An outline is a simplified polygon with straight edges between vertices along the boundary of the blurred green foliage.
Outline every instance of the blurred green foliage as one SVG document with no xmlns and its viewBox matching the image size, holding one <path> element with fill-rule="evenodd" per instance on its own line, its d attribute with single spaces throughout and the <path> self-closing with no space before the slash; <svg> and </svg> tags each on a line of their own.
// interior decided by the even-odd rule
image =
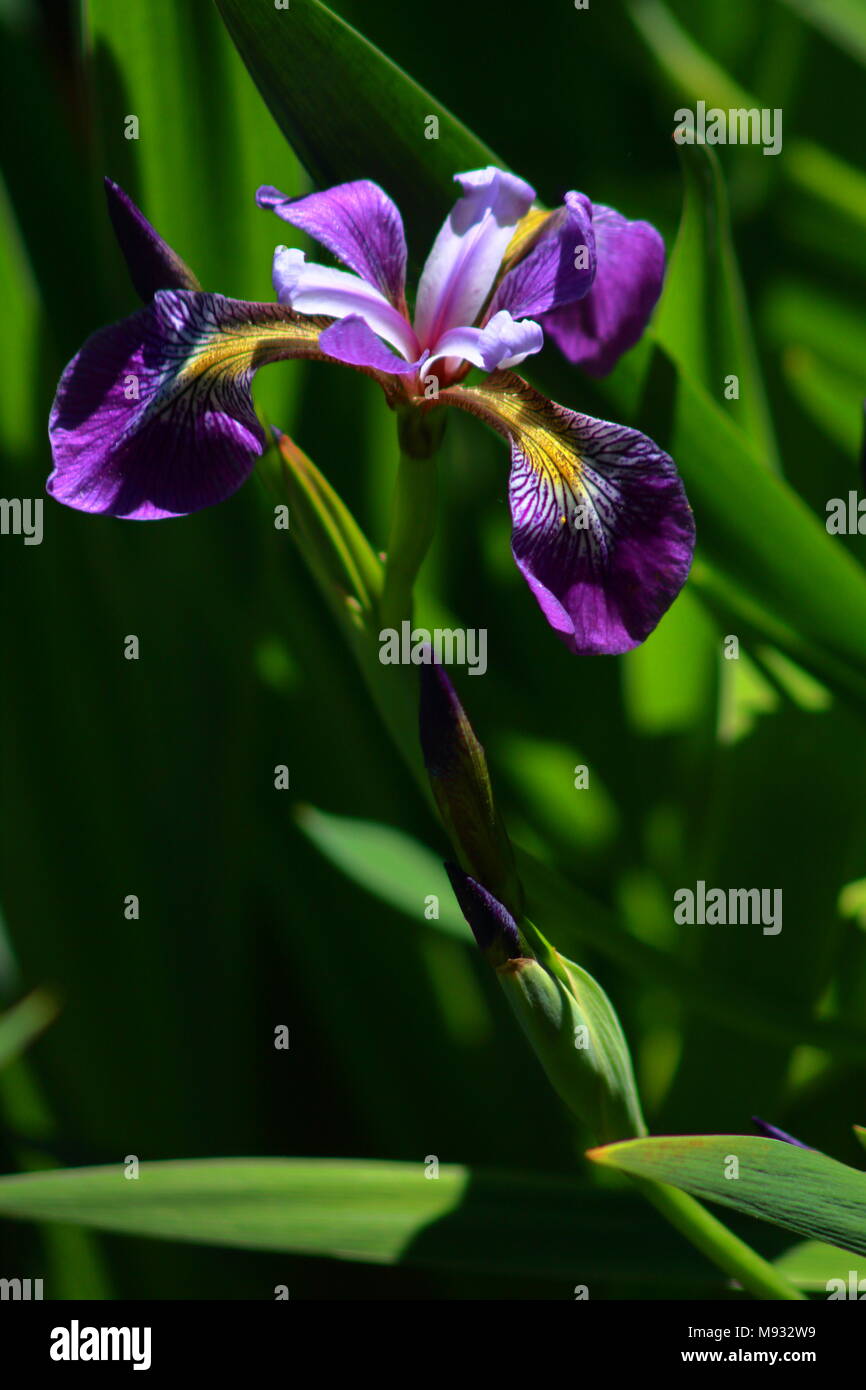
<svg viewBox="0 0 866 1390">
<path fill-rule="evenodd" d="M 669 133 L 683 102 L 782 107 L 785 145 L 774 159 L 749 146 L 717 150 L 721 173 L 691 168 L 691 224 L 656 331 L 605 383 L 589 382 L 546 351 L 533 378 L 566 404 L 670 435 L 697 512 L 700 550 L 693 583 L 643 648 L 619 660 L 571 657 L 547 630 L 508 553 L 505 450 L 469 420 L 448 420 L 440 527 L 419 595 L 419 621 L 488 628 L 490 673 L 461 687 L 513 833 L 551 871 L 543 892 L 564 925 L 543 929 L 603 981 L 630 1040 L 653 1132 L 745 1132 L 757 1112 L 855 1166 L 866 1051 L 866 941 L 860 916 L 839 910 L 845 886 L 865 877 L 863 538 L 820 536 L 827 500 L 857 487 L 866 343 L 866 178 L 862 166 L 864 44 L 853 7 L 778 0 L 696 7 L 684 0 L 538 6 L 513 24 L 500 4 L 446 4 L 411 20 L 401 5 L 333 5 L 553 202 L 572 186 L 658 225 L 671 249 L 683 209 L 684 175 Z M 365 1157 L 571 1175 L 578 1143 L 481 962 L 450 920 L 425 921 L 420 852 L 351 834 L 350 818 L 392 827 L 441 856 L 445 842 L 389 742 L 328 612 L 257 480 L 224 506 L 157 527 L 90 518 L 46 502 L 43 544 L 0 537 L 3 621 L 0 1006 L 43 984 L 60 1004 L 57 1021 L 0 1075 L 0 1171 L 226 1155 Z M 252 201 L 260 182 L 300 194 L 309 185 L 208 0 L 92 0 L 85 6 L 5 0 L 0 5 L 0 264 L 6 320 L 0 376 L 0 495 L 40 497 L 49 465 L 45 423 L 59 372 L 89 332 L 136 307 L 102 206 L 102 174 L 119 179 L 210 290 L 269 299 L 271 250 L 284 233 Z M 302 1298 L 572 1297 L 560 1247 L 532 1269 L 438 1264 L 408 1269 L 2 1224 L 2 1269 L 45 1278 L 47 1297 L 268 1298 L 277 1282 Z M 379 546 L 384 545 L 397 441 L 377 388 L 351 374 L 293 363 L 261 373 L 255 395 L 266 416 L 297 437 Z M 576 1177 L 575 1260 L 594 1297 L 721 1295 L 721 1279 L 649 1213 L 613 1197 L 582 1164 Z M 697 882 L 783 889 L 785 929 L 676 927 L 671 894 Z M 742 411 L 726 412 L 721 376 L 741 371 Z M 752 1225 L 757 1248 L 775 1255 L 791 1238 Z M 622 1261 L 580 1221 L 596 1211 Z M 274 765 L 291 767 L 291 792 L 274 790 Z M 741 660 L 723 659 L 726 635 L 740 635 Z M 575 765 L 590 767 L 590 793 L 573 787 Z M 140 639 L 140 661 L 123 660 L 125 635 Z M 273 1049 L 276 1025 L 290 1027 L 290 1050 Z M 128 894 L 140 898 L 139 920 L 123 917 Z M 139 140 L 124 138 L 127 115 L 139 116 Z"/>
</svg>

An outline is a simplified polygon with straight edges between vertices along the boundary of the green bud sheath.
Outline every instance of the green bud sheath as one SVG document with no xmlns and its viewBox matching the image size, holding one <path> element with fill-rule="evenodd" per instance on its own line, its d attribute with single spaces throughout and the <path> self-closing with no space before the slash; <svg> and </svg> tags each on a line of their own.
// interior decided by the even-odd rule
<svg viewBox="0 0 866 1390">
<path fill-rule="evenodd" d="M 626 1042 L 614 1010 L 600 986 L 586 972 L 565 961 L 572 988 L 568 988 L 534 958 L 518 957 L 499 966 L 496 973 L 510 1004 L 556 1092 L 596 1142 L 611 1142 L 616 1138 L 641 1136 L 646 1133 Z"/>
</svg>

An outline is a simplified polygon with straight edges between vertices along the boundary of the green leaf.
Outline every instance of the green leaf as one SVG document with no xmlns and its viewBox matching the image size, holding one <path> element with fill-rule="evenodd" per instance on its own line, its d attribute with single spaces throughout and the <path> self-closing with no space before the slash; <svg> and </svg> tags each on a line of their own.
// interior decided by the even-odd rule
<svg viewBox="0 0 866 1390">
<path fill-rule="evenodd" d="M 290 505 L 291 529 L 305 560 L 326 599 L 340 622 L 353 628 L 372 616 L 382 588 L 382 565 L 354 518 L 334 488 L 290 437 L 280 432 L 277 436 L 277 450 L 280 460 L 280 479 Z"/>
<path fill-rule="evenodd" d="M 782 365 L 787 384 L 803 410 L 826 435 L 848 458 L 856 458 L 861 443 L 863 382 L 860 378 L 845 375 L 805 349 L 791 348 L 784 356 Z"/>
<path fill-rule="evenodd" d="M 857 458 L 861 442 L 863 385 L 861 365 L 866 358 L 866 330 L 861 313 L 853 306 L 814 287 L 786 279 L 773 286 L 763 305 L 761 319 L 766 331 L 781 354 L 781 365 L 789 386 L 803 408 L 848 457 Z"/>
<path fill-rule="evenodd" d="M 441 860 L 405 833 L 377 823 L 327 814 L 311 807 L 300 807 L 296 814 L 299 827 L 323 854 L 348 877 L 374 895 L 419 923 L 430 925 L 465 942 L 471 941 L 471 934 L 458 908 Z M 438 897 L 438 919 L 425 919 L 425 899 L 431 895 Z"/>
<path fill-rule="evenodd" d="M 853 57 L 866 65 L 866 11 L 861 0 L 782 0 L 791 9 Z"/>
<path fill-rule="evenodd" d="M 805 347 L 851 376 L 862 375 L 862 364 L 866 357 L 866 324 L 856 305 L 812 284 L 787 277 L 774 282 L 762 304 L 761 323 L 778 348 L 783 349 L 793 345 Z M 860 399 L 863 393 L 861 381 Z"/>
<path fill-rule="evenodd" d="M 57 1006 L 54 1000 L 43 991 L 35 991 L 0 1015 L 0 1068 L 19 1056 L 54 1019 L 57 1014 Z"/>
<path fill-rule="evenodd" d="M 172 0 L 134 0 L 119 6 L 111 0 L 91 0 L 85 8 L 87 64 L 92 91 L 95 126 L 96 183 L 104 173 L 118 180 L 142 207 L 147 217 L 196 273 L 205 289 L 252 300 L 272 299 L 271 268 L 276 237 L 273 223 L 255 204 L 255 191 L 262 183 L 280 183 L 289 191 L 298 191 L 299 166 L 261 104 L 259 96 L 212 6 L 202 0 L 179 6 Z M 296 363 L 292 372 L 262 372 L 255 386 L 256 401 L 278 422 L 287 426 L 303 372 Z M 132 114 L 138 119 L 137 138 L 128 138 L 127 118 Z M 107 217 L 100 206 L 100 221 L 109 243 Z M 275 24 L 281 18 L 270 5 Z"/>
<path fill-rule="evenodd" d="M 291 519 L 290 530 L 303 558 L 350 647 L 374 703 L 391 732 L 407 764 L 429 802 L 433 799 L 422 767 L 418 734 L 418 685 L 416 668 L 400 665 L 385 667 L 380 660 L 378 607 L 383 585 L 383 566 L 349 509 L 322 473 L 290 437 L 278 432 L 278 448 L 267 452 L 258 472 L 266 485 L 288 499 Z"/>
<path fill-rule="evenodd" d="M 636 27 L 669 80 L 684 97 L 704 97 L 708 104 L 729 108 L 749 107 L 757 104 L 741 86 L 692 39 L 661 0 L 627 0 L 627 9 Z"/>
<path fill-rule="evenodd" d="M 588 1156 L 594 1161 L 641 1178 L 662 1182 L 803 1235 L 866 1255 L 866 1174 L 840 1163 L 820 1152 L 761 1137 L 734 1135 L 696 1135 L 641 1139 L 590 1150 Z M 730 1177 L 732 1156 L 738 1160 L 738 1176 Z"/>
<path fill-rule="evenodd" d="M 0 447 L 8 460 L 27 457 L 38 408 L 38 341 L 42 308 L 38 290 L 4 182 L 0 177 L 0 279 L 4 286 L 4 306 L 5 330 L 16 349 L 5 356 L 0 379 Z"/>
<path fill-rule="evenodd" d="M 330 1253 L 344 1258 L 395 1261 L 421 1227 L 440 1218 L 460 1202 L 468 1182 L 465 1170 L 455 1167 L 442 1168 L 438 1182 L 425 1182 L 423 1165 L 294 1161 L 274 1158 L 143 1163 L 137 1180 L 126 1180 L 120 1165 L 8 1177 L 0 1179 L 0 1213 L 8 1217 L 88 1225 L 105 1230 L 240 1247 Z"/>
<path fill-rule="evenodd" d="M 693 590 L 687 587 L 645 642 L 622 657 L 623 693 L 632 726 L 640 732 L 654 735 L 707 725 L 714 717 L 719 661 L 719 640 L 716 626 Z M 673 668 L 678 672 L 676 682 L 670 680 Z"/>
<path fill-rule="evenodd" d="M 630 0 L 627 7 L 633 21 L 673 90 L 686 99 L 725 109 L 759 109 L 767 104 L 741 86 L 695 42 L 661 0 Z M 811 141 L 795 138 L 785 140 L 784 158 L 780 160 L 779 175 L 797 188 L 828 204 L 847 218 L 862 226 L 866 225 L 866 175 Z"/>
<path fill-rule="evenodd" d="M 546 843 L 561 846 L 571 852 L 578 850 L 598 850 L 614 841 L 618 826 L 617 806 L 610 793 L 603 785 L 600 774 L 595 771 L 587 786 L 575 797 L 576 767 L 588 764 L 588 760 L 581 751 L 573 746 L 534 736 L 508 733 L 499 759 L 505 769 L 532 821 L 534 829 L 543 832 Z"/>
<path fill-rule="evenodd" d="M 773 1262 L 775 1268 L 799 1288 L 827 1293 L 829 1280 L 842 1280 L 847 1286 L 851 1270 L 851 1255 L 835 1246 L 816 1241 L 804 1241 L 793 1246 Z M 866 1277 L 866 1267 L 854 1271 L 855 1280 Z"/>
<path fill-rule="evenodd" d="M 41 301 L 49 312 L 39 332 L 47 335 L 51 351 L 59 351 L 58 369 L 66 353 L 80 346 L 82 325 L 98 325 L 109 303 L 104 274 L 94 275 L 94 232 L 105 215 L 102 207 L 97 220 L 82 156 L 80 121 L 70 118 L 70 63 L 66 81 L 60 81 L 46 44 L 34 41 L 38 29 L 34 13 L 11 14 L 9 6 L 0 6 L 0 169 L 17 226 L 14 243 L 0 254 L 0 275 L 11 300 L 12 318 L 3 322 L 7 335 L 15 328 L 20 300 Z M 63 210 L 64 255 L 57 256 L 57 227 L 38 192 L 37 166 L 46 158 L 51 162 L 54 206 Z M 4 372 L 14 379 L 41 345 L 31 342 L 32 327 L 22 341 L 10 337 L 11 350 L 4 354 Z M 22 405 L 35 395 L 43 400 L 50 385 L 55 363 L 39 363 L 29 381 Z M 26 355 L 14 362 L 20 350 Z M 1 401 L 5 421 L 6 401 Z"/>
<path fill-rule="evenodd" d="M 363 177 L 378 182 L 399 205 L 416 258 L 423 255 L 454 196 L 453 176 L 459 171 L 492 164 L 505 168 L 504 162 L 421 87 L 349 25 L 316 0 L 293 0 L 290 9 L 276 12 L 272 0 L 217 0 L 218 8 L 241 55 L 277 123 L 316 184 L 322 187 Z M 430 138 L 430 119 L 438 122 L 438 138 Z"/>
<path fill-rule="evenodd" d="M 658 1279 L 658 1261 L 692 1284 L 712 1278 L 707 1266 L 640 1208 L 616 1196 L 580 1188 L 570 1179 L 476 1171 L 457 1165 L 440 1165 L 438 1179 L 426 1180 L 424 1163 L 241 1158 L 144 1163 L 137 1180 L 125 1180 L 120 1165 L 0 1178 L 0 1217 L 88 1226 L 110 1232 L 238 1248 L 292 1252 L 347 1260 L 446 1268 L 450 1272 L 480 1271 L 586 1280 L 589 1275 Z"/>
<path fill-rule="evenodd" d="M 760 460 L 778 469 L 777 448 L 732 238 L 727 193 L 719 161 L 711 147 L 701 144 L 679 146 L 684 179 L 683 215 L 666 277 L 664 293 L 654 324 L 654 334 L 685 372 L 694 374 L 713 399 L 724 402 L 724 410 L 748 436 Z M 738 399 L 727 399 L 723 394 L 729 377 L 737 378 Z"/>
<path fill-rule="evenodd" d="M 695 381 L 680 372 L 659 346 L 645 384 L 641 425 L 675 457 L 696 516 L 699 555 L 690 580 L 823 682 L 866 707 L 866 573 L 843 547 L 835 545 L 821 521 L 783 480 L 762 467 L 739 429 Z"/>
<path fill-rule="evenodd" d="M 866 174 L 810 140 L 799 139 L 790 142 L 787 148 L 783 172 L 797 191 L 807 193 L 862 229 L 866 228 Z"/>
</svg>

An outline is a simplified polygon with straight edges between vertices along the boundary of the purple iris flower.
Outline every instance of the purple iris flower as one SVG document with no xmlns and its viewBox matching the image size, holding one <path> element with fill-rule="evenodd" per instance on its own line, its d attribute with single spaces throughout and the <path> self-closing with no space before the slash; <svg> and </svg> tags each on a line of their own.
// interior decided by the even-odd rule
<svg viewBox="0 0 866 1390">
<path fill-rule="evenodd" d="M 278 247 L 273 262 L 277 304 L 247 303 L 207 292 L 118 186 L 107 181 L 111 217 L 136 287 L 148 307 L 90 338 L 62 375 L 49 426 L 55 467 L 46 487 L 56 500 L 81 510 L 143 520 L 182 515 L 226 499 L 247 479 L 266 441 L 249 393 L 253 374 L 264 363 L 294 357 L 341 362 L 377 379 L 393 409 L 425 413 L 448 404 L 474 414 L 506 438 L 511 448 L 510 500 L 513 556 L 548 621 L 572 651 L 615 654 L 636 646 L 651 632 L 686 580 L 694 546 L 694 521 L 674 463 L 651 439 L 633 429 L 580 414 L 543 397 L 511 369 L 542 348 L 546 334 L 587 371 L 602 375 L 642 333 L 660 291 L 664 266 L 662 241 L 654 229 L 569 192 L 562 207 L 549 214 L 534 207 L 534 189 L 512 174 L 491 167 L 457 176 L 462 192 L 423 265 L 411 315 L 406 294 L 406 244 L 400 212 L 379 186 L 363 179 L 292 201 L 270 187 L 259 190 L 257 202 L 321 243 L 346 269 L 309 263 L 302 251 Z M 462 384 L 473 366 L 486 374 L 478 384 Z"/>
</svg>

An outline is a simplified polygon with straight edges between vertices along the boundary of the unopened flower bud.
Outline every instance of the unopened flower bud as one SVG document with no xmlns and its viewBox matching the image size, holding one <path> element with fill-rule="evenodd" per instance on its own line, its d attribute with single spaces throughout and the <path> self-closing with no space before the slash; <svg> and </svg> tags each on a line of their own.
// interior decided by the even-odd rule
<svg viewBox="0 0 866 1390">
<path fill-rule="evenodd" d="M 523 949 L 517 925 L 510 913 L 490 892 L 456 865 L 446 862 L 445 867 L 460 908 L 475 937 L 477 944 L 490 963 L 496 966 L 521 955 Z"/>
<path fill-rule="evenodd" d="M 421 666 L 420 735 L 425 764 L 440 814 L 462 867 L 519 918 L 523 903 L 511 845 L 495 804 L 483 748 L 476 737 L 444 667 L 433 663 Z"/>
</svg>

